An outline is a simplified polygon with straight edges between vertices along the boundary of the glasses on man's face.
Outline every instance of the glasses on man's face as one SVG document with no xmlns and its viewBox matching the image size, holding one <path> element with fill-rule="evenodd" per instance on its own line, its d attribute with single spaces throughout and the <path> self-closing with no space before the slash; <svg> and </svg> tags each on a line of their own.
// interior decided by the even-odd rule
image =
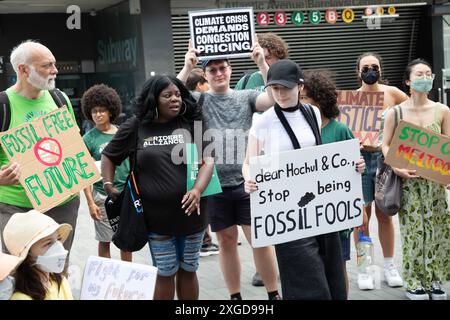
<svg viewBox="0 0 450 320">
<path fill-rule="evenodd" d="M 380 70 L 380 67 L 379 66 L 374 64 L 375 65 L 367 66 L 363 66 L 361 70 L 361 72 L 365 73 L 369 71 L 369 69 L 370 69 L 376 72 Z"/>
<path fill-rule="evenodd" d="M 209 68 L 208 67 L 207 72 L 213 75 L 215 75 L 219 72 L 223 74 L 224 73 L 227 71 L 228 66 L 221 66 L 217 68 Z"/>
<path fill-rule="evenodd" d="M 420 73 L 415 75 L 417 76 L 415 77 L 420 78 L 425 78 L 433 80 L 435 79 L 435 74 L 422 74 Z"/>
</svg>

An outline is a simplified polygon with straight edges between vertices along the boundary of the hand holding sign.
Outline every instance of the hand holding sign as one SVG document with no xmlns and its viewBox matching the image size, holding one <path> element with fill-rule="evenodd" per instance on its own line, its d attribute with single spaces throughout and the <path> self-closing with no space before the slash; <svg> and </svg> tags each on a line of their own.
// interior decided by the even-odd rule
<svg viewBox="0 0 450 320">
<path fill-rule="evenodd" d="M 197 55 L 201 52 L 192 46 L 192 41 L 193 40 L 189 39 L 188 50 L 185 55 L 185 66 L 191 70 L 197 65 L 198 61 Z"/>
<path fill-rule="evenodd" d="M 256 33 L 254 36 L 254 43 L 251 49 L 252 51 L 251 59 L 252 57 L 252 59 L 258 67 L 260 67 L 265 64 L 266 64 L 265 59 L 263 48 L 260 45 L 257 38 Z"/>
<path fill-rule="evenodd" d="M 416 174 L 417 170 L 406 169 L 394 168 L 393 166 L 393 169 L 394 173 L 402 178 L 406 179 L 410 179 L 420 177 Z"/>
<path fill-rule="evenodd" d="M 0 170 L 0 185 L 15 185 L 19 184 L 19 180 L 21 171 L 21 168 L 19 164 L 15 162 L 12 163 L 1 167 Z"/>
</svg>

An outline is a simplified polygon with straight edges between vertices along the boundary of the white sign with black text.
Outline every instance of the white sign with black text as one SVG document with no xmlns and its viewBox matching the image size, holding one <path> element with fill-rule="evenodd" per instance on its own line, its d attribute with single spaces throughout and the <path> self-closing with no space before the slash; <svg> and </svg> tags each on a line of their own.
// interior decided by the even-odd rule
<svg viewBox="0 0 450 320">
<path fill-rule="evenodd" d="M 85 267 L 80 300 L 152 300 L 153 298 L 157 274 L 157 268 L 152 266 L 111 259 L 93 256 L 89 256 Z"/>
<path fill-rule="evenodd" d="M 233 8 L 231 9 L 218 9 L 194 11 L 189 11 L 190 36 L 192 41 L 193 47 L 200 51 L 198 58 L 200 60 L 207 59 L 211 59 L 243 57 L 249 57 L 251 53 L 251 49 L 254 39 L 254 17 L 252 8 Z"/>
<path fill-rule="evenodd" d="M 346 229 L 362 225 L 362 210 L 363 204 L 361 175 L 356 170 L 356 162 L 360 157 L 360 149 L 358 139 L 344 141 L 285 152 L 273 155 L 264 155 L 250 159 L 250 171 L 251 179 L 257 182 L 258 190 L 251 194 L 251 223 L 252 243 L 253 247 L 260 247 L 288 242 L 299 239 Z"/>
</svg>

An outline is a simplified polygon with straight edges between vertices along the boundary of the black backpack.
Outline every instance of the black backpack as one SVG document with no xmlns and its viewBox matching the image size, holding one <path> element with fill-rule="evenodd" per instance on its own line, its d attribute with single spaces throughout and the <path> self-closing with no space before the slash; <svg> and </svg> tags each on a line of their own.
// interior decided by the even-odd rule
<svg viewBox="0 0 450 320">
<path fill-rule="evenodd" d="M 0 133 L 8 130 L 10 125 L 11 117 L 11 113 L 10 102 L 8 97 L 5 91 L 1 91 L 0 94 Z M 68 104 L 64 96 L 60 90 L 55 88 L 56 89 L 48 90 L 55 103 L 59 108 L 63 106 Z"/>
</svg>

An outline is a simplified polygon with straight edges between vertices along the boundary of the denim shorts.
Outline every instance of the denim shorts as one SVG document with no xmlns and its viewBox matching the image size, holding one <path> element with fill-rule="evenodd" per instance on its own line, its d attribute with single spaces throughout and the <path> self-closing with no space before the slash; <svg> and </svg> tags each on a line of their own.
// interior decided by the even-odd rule
<svg viewBox="0 0 450 320">
<path fill-rule="evenodd" d="M 370 205 L 374 201 L 375 185 L 375 180 L 377 168 L 378 160 L 381 155 L 380 151 L 373 152 L 369 152 L 362 150 L 361 152 L 363 156 L 365 162 L 366 168 L 366 172 L 362 176 L 362 182 L 363 196 L 365 205 Z"/>
<path fill-rule="evenodd" d="M 203 231 L 197 233 L 185 236 L 166 236 L 151 232 L 149 235 L 149 246 L 153 264 L 158 270 L 158 275 L 168 277 L 177 273 L 180 268 L 188 272 L 196 272 L 199 265 L 199 255 L 202 244 L 204 233 Z"/>
</svg>

